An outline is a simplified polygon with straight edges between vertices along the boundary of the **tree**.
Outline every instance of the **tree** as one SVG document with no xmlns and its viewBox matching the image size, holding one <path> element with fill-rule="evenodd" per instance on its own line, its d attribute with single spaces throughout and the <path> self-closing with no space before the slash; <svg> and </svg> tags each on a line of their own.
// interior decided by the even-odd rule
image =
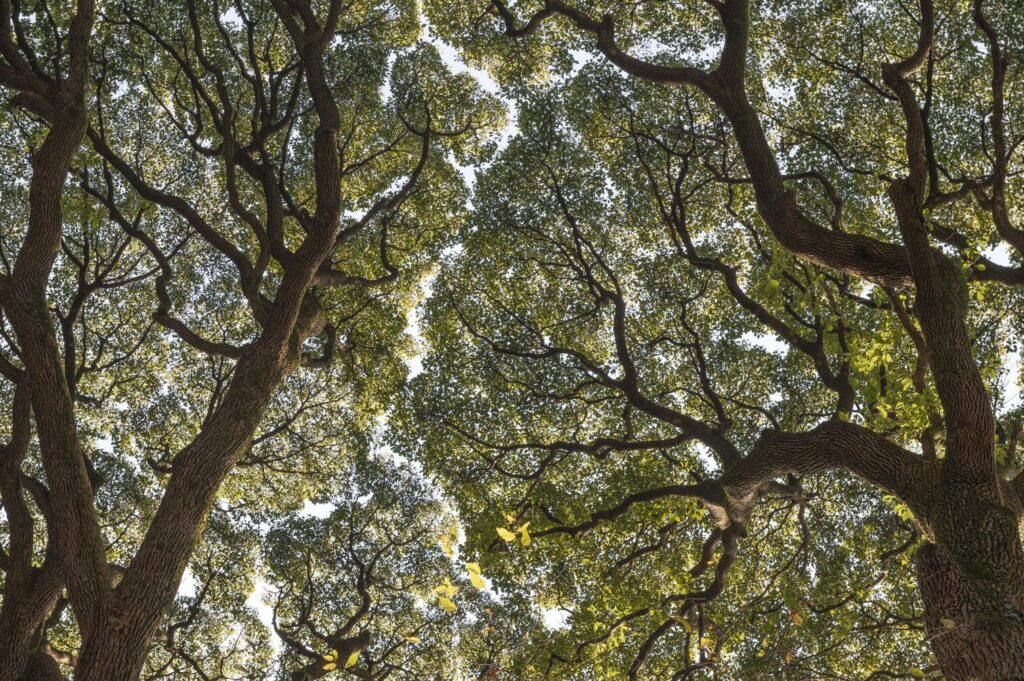
<svg viewBox="0 0 1024 681">
<path fill-rule="evenodd" d="M 0 176 L 0 572 L 0 679 L 527 678 L 1024 678 L 1024 566 L 1019 386 L 1022 263 L 1020 81 L 1024 11 L 1012 0 L 880 2 L 533 0 L 410 1 L 188 0 L 182 3 L 0 0 L 0 160 L 10 171 Z M 495 80 L 515 118 L 464 71 L 454 74 L 434 35 Z M 423 370 L 410 379 L 410 314 L 424 332 Z"/>
<path fill-rule="evenodd" d="M 1024 678 L 1024 557 L 1020 537 L 1022 477 L 1018 475 L 1019 411 L 1002 388 L 1016 364 L 1021 279 L 1020 140 L 1021 6 L 1014 2 L 806 3 L 711 0 L 692 2 L 493 2 L 427 3 L 431 23 L 475 65 L 486 66 L 519 98 L 519 135 L 476 183 L 472 224 L 436 282 L 426 326 L 431 349 L 402 424 L 436 424 L 425 444 L 395 435 L 405 452 L 418 451 L 458 502 L 472 550 L 493 550 L 484 566 L 518 602 L 566 610 L 568 627 L 505 650 L 501 670 L 569 678 L 607 678 L 936 676 L 957 680 Z M 528 522 L 529 546 L 513 531 Z"/>
<path fill-rule="evenodd" d="M 0 4 L 0 84 L 8 101 L 0 125 L 12 173 L 4 178 L 1 367 L 10 406 L 0 483 L 8 541 L 0 561 L 5 576 L 0 626 L 0 679 L 61 678 L 58 662 L 72 666 L 75 679 L 134 679 L 145 669 L 154 678 L 169 670 L 195 678 L 214 678 L 267 661 L 265 633 L 230 651 L 203 637 L 248 626 L 243 591 L 255 570 L 252 550 L 267 531 L 228 516 L 234 502 L 248 500 L 267 516 L 294 510 L 309 498 L 330 498 L 353 452 L 369 449 L 374 421 L 402 378 L 405 314 L 431 257 L 463 214 L 464 186 L 452 162 L 471 163 L 488 152 L 487 136 L 502 115 L 495 102 L 477 91 L 470 77 L 448 75 L 435 49 L 420 41 L 416 3 L 260 2 L 114 3 L 99 12 L 92 0 L 66 4 L 4 0 Z M 411 503 L 385 515 L 395 526 L 365 537 L 365 524 L 350 529 L 351 571 L 367 604 L 323 644 L 349 640 L 350 654 L 369 646 L 365 622 L 384 620 L 363 554 L 416 546 L 407 536 L 430 505 Z M 376 647 L 347 668 L 361 678 L 383 678 L 402 655 Z M 198 591 L 173 605 L 190 558 Z M 212 511 L 214 526 L 193 556 Z M 307 654 L 309 644 L 294 636 L 296 653 Z"/>
</svg>

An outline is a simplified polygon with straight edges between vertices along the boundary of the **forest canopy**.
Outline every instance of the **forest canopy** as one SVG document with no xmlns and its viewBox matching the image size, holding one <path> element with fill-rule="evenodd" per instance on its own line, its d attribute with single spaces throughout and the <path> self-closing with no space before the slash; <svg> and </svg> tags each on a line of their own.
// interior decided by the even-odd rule
<svg viewBox="0 0 1024 681">
<path fill-rule="evenodd" d="M 992 681 L 1024 680 L 1024 465 L 1019 337 L 1024 329 L 1024 5 L 1018 0 L 384 0 L 0 0 L 0 681 L 415 679 L 934 679 Z"/>
</svg>

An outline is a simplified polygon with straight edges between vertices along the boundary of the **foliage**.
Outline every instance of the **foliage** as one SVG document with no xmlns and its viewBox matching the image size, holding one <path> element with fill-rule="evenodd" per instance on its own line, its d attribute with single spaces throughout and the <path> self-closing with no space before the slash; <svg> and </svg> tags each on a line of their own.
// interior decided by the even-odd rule
<svg viewBox="0 0 1024 681">
<path fill-rule="evenodd" d="M 0 248 L 0 549 L 0 643 L 16 649 L 0 678 L 371 679 L 995 678 L 950 664 L 960 642 L 986 651 L 979 612 L 1018 640 L 1024 566 L 1016 533 L 1024 507 L 1018 398 L 1024 239 L 1019 202 L 1024 14 L 1016 2 L 659 1 L 215 0 L 56 3 L 0 1 Z M 954 575 L 987 594 L 953 612 L 929 596 L 923 558 L 935 550 Z M 65 132 L 74 138 L 65 167 L 47 162 L 46 147 Z M 40 281 L 31 277 L 45 229 L 57 236 Z M 75 96 L 76 46 L 86 45 L 86 78 Z M 72 423 L 72 438 L 57 443 L 48 423 Z M 991 513 L 1012 518 L 1006 542 Z M 116 659 L 134 645 L 138 662 Z M 32 676 L 40 658 L 52 675 Z"/>
</svg>

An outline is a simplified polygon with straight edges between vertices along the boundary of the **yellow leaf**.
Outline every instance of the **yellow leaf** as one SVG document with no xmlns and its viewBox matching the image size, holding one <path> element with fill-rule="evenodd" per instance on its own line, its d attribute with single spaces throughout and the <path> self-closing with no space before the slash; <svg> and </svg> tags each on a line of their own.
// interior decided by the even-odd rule
<svg viewBox="0 0 1024 681">
<path fill-rule="evenodd" d="M 435 588 L 434 592 L 439 595 L 445 596 L 450 599 L 459 591 L 459 588 L 451 584 L 450 579 L 446 577 L 443 583 Z"/>
<path fill-rule="evenodd" d="M 457 608 L 456 604 L 451 600 L 443 596 L 439 596 L 438 603 L 448 612 L 455 612 Z"/>
<path fill-rule="evenodd" d="M 925 678 L 926 674 L 923 669 L 917 668 L 912 668 L 910 671 L 911 675 L 917 678 Z"/>
<path fill-rule="evenodd" d="M 412 635 L 407 635 L 409 636 L 405 636 L 405 640 L 409 642 L 417 645 L 421 643 L 421 639 L 419 637 Z"/>
<path fill-rule="evenodd" d="M 326 671 L 332 671 L 336 669 L 338 665 L 334 662 L 329 662 L 323 665 L 323 669 Z"/>
<path fill-rule="evenodd" d="M 345 669 L 349 669 L 357 664 L 360 652 L 357 650 L 350 654 L 344 666 Z"/>
<path fill-rule="evenodd" d="M 509 524 L 514 524 L 516 520 L 516 517 L 513 515 L 508 513 L 503 513 L 503 515 Z"/>
<path fill-rule="evenodd" d="M 507 542 L 515 541 L 516 535 L 508 529 L 502 527 L 497 528 L 497 533 L 500 538 Z"/>
<path fill-rule="evenodd" d="M 518 531 L 521 535 L 521 541 L 523 546 L 529 546 L 531 542 L 531 538 L 528 531 L 528 527 L 530 523 L 525 523 L 520 527 Z"/>
<path fill-rule="evenodd" d="M 477 574 L 477 575 L 481 574 L 481 569 L 478 563 L 470 562 L 471 563 L 466 563 L 465 567 L 468 572 L 472 574 Z"/>
<path fill-rule="evenodd" d="M 701 636 L 699 643 L 702 648 L 706 648 L 710 646 L 712 642 L 711 638 L 707 636 Z"/>
<path fill-rule="evenodd" d="M 458 536 L 456 531 L 453 529 L 448 532 L 437 537 L 443 552 L 448 558 L 453 558 L 455 554 L 454 549 L 458 541 Z"/>
<path fill-rule="evenodd" d="M 331 651 L 323 656 L 323 659 L 328 662 L 332 662 L 337 660 L 339 654 L 337 650 L 333 649 Z"/>
<path fill-rule="evenodd" d="M 485 583 L 479 574 L 470 572 L 469 577 L 470 581 L 473 586 L 478 589 L 483 589 L 486 587 Z"/>
<path fill-rule="evenodd" d="M 785 662 L 788 664 L 792 662 L 794 658 L 793 652 L 791 651 L 787 651 L 784 657 Z"/>
<path fill-rule="evenodd" d="M 687 618 L 678 619 L 678 620 L 685 630 L 687 632 L 692 632 L 693 626 Z"/>
<path fill-rule="evenodd" d="M 793 622 L 796 626 L 800 626 L 803 624 L 804 620 L 803 616 L 799 613 L 794 613 L 793 618 L 792 617 Z"/>
</svg>

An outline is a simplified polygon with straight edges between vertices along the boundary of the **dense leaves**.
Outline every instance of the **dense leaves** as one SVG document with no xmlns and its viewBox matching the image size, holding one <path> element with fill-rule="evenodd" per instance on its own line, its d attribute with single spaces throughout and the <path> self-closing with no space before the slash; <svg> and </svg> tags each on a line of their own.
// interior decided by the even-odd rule
<svg viewBox="0 0 1024 681">
<path fill-rule="evenodd" d="M 1013 678 L 1024 675 L 1024 555 L 1017 535 L 1024 503 L 1018 448 L 1024 228 L 1020 210 L 1024 15 L 1018 2 L 660 1 L 215 0 L 0 1 L 0 386 L 0 571 L 0 679 L 707 679 Z"/>
</svg>

